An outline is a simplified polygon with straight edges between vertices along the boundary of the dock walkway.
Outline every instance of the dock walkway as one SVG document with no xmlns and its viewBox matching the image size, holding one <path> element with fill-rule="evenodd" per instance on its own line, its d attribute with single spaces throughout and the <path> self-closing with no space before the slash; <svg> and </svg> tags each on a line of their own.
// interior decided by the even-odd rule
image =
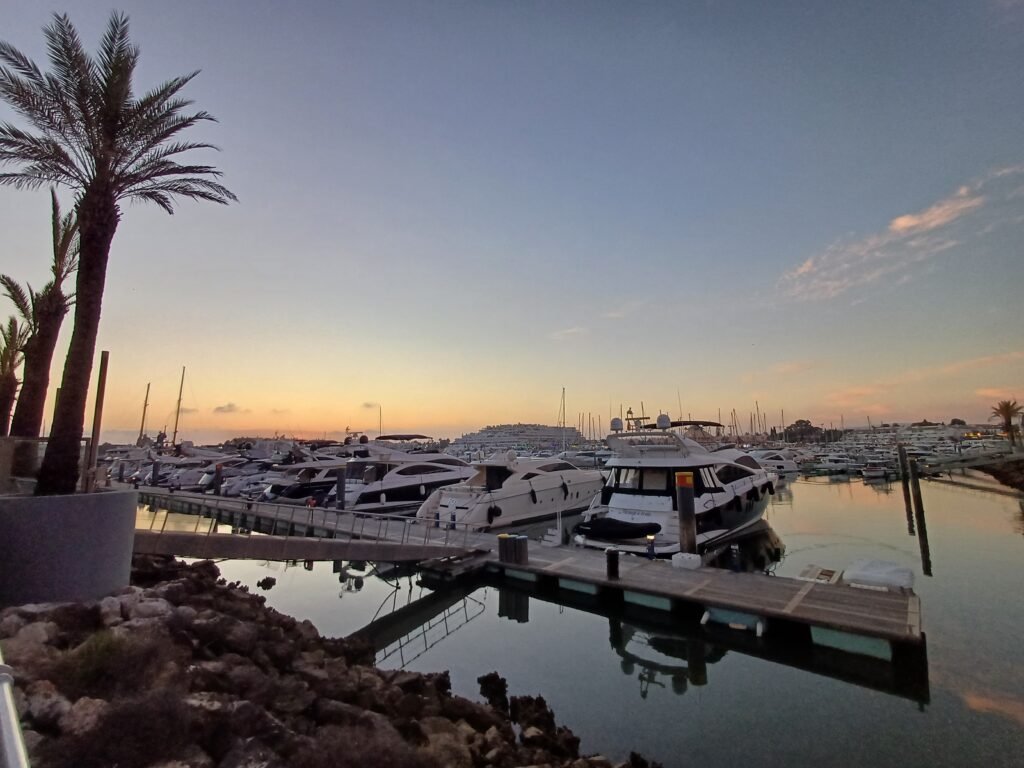
<svg viewBox="0 0 1024 768">
<path fill-rule="evenodd" d="M 156 529 L 138 531 L 136 545 L 147 550 L 186 555 L 175 548 L 195 545 L 197 556 L 254 557 L 261 559 L 366 559 L 386 562 L 419 561 L 427 578 L 442 582 L 485 573 L 495 577 L 675 613 L 704 613 L 720 623 L 778 623 L 809 627 L 828 643 L 847 641 L 830 637 L 829 633 L 872 639 L 888 645 L 923 644 L 920 598 L 910 590 L 881 590 L 709 568 L 690 570 L 674 568 L 667 561 L 621 556 L 618 579 L 609 579 L 605 552 L 580 548 L 530 546 L 526 563 L 501 562 L 495 535 L 407 518 L 354 514 L 326 509 L 256 505 L 195 494 L 140 492 L 140 502 L 205 516 L 251 531 L 255 519 L 271 518 L 271 537 L 212 532 L 218 527 L 212 523 L 205 534 L 184 532 Z M 308 543 L 289 545 L 281 532 Z M 372 545 L 372 554 L 350 554 Z M 301 552 L 314 554 L 278 555 L 274 552 Z M 274 540 L 265 545 L 257 539 Z"/>
</svg>

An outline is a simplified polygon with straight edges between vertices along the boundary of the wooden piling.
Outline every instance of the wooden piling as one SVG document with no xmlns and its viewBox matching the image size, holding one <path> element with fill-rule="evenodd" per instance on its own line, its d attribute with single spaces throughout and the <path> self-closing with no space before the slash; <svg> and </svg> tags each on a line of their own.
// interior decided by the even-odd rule
<svg viewBox="0 0 1024 768">
<path fill-rule="evenodd" d="M 697 554 L 697 543 L 693 472 L 675 472 L 676 490 L 676 500 L 679 524 L 680 552 L 684 553 Z"/>
</svg>

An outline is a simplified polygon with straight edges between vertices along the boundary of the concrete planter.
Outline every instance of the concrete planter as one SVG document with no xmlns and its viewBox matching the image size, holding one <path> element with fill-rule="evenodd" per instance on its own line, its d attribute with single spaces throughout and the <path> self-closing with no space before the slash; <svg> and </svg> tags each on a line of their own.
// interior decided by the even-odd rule
<svg viewBox="0 0 1024 768">
<path fill-rule="evenodd" d="M 138 495 L 134 490 L 62 496 L 0 496 L 0 606 L 32 603 L 93 600 L 124 587 L 129 583 Z"/>
</svg>

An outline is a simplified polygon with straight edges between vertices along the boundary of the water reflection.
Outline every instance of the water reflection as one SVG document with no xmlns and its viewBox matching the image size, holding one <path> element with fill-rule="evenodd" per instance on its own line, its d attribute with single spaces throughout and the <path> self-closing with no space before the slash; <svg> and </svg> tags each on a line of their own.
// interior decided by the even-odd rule
<svg viewBox="0 0 1024 768">
<path fill-rule="evenodd" d="M 726 655 L 726 648 L 708 643 L 701 637 L 684 635 L 666 630 L 646 629 L 614 617 L 609 617 L 609 643 L 620 659 L 621 672 L 628 677 L 635 677 L 639 684 L 639 694 L 642 699 L 647 698 L 651 685 L 662 688 L 669 687 L 675 695 L 685 695 L 689 685 L 702 686 L 707 684 L 707 664 L 716 663 Z"/>
</svg>

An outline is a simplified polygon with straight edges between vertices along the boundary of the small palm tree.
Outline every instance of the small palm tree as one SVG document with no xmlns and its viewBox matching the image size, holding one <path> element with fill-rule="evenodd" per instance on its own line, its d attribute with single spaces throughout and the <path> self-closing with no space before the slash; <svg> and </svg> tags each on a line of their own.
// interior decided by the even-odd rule
<svg viewBox="0 0 1024 768">
<path fill-rule="evenodd" d="M 0 174 L 0 182 L 23 188 L 36 188 L 45 184 L 65 185 L 75 192 L 80 245 L 73 329 L 49 442 L 38 478 L 36 494 L 73 493 L 77 482 L 79 449 L 84 427 L 86 401 L 96 344 L 110 246 L 120 220 L 120 204 L 125 198 L 153 202 L 171 214 L 176 196 L 225 204 L 236 197 L 214 180 L 222 174 L 212 166 L 179 164 L 174 158 L 190 150 L 212 148 L 210 144 L 181 141 L 181 133 L 200 123 L 214 120 L 207 112 L 184 113 L 192 104 L 178 95 L 197 73 L 177 77 L 136 98 L 132 85 L 140 50 L 129 39 L 127 16 L 114 12 L 110 18 L 95 59 L 84 50 L 76 30 L 66 15 L 55 15 L 50 26 L 44 29 L 52 71 L 44 75 L 37 65 L 10 44 L 0 42 L 0 97 L 35 130 L 31 133 L 9 124 L 0 124 L 0 165 L 16 165 L 15 171 Z"/>
<path fill-rule="evenodd" d="M 1002 421 L 1003 427 L 1007 434 L 1010 442 L 1011 448 L 1015 446 L 1015 435 L 1016 427 L 1014 423 L 1015 419 L 1024 411 L 1024 407 L 1018 404 L 1016 400 L 1005 400 L 997 403 L 992 409 L 992 413 L 990 418 L 996 418 Z"/>
<path fill-rule="evenodd" d="M 77 223 L 72 213 L 62 214 L 55 190 L 51 190 L 53 261 L 51 265 L 52 279 L 38 292 L 33 290 L 30 285 L 22 286 L 8 275 L 0 275 L 0 284 L 15 306 L 28 328 L 29 335 L 24 348 L 24 372 L 22 386 L 10 425 L 10 435 L 18 437 L 38 437 L 42 424 L 52 359 L 63 320 L 72 303 L 72 298 L 64 293 L 64 282 L 77 268 L 78 252 Z"/>
<path fill-rule="evenodd" d="M 7 436 L 11 410 L 15 400 L 19 383 L 17 371 L 23 360 L 23 348 L 28 336 L 27 328 L 19 323 L 16 317 L 11 316 L 6 326 L 0 326 L 0 436 Z"/>
</svg>

